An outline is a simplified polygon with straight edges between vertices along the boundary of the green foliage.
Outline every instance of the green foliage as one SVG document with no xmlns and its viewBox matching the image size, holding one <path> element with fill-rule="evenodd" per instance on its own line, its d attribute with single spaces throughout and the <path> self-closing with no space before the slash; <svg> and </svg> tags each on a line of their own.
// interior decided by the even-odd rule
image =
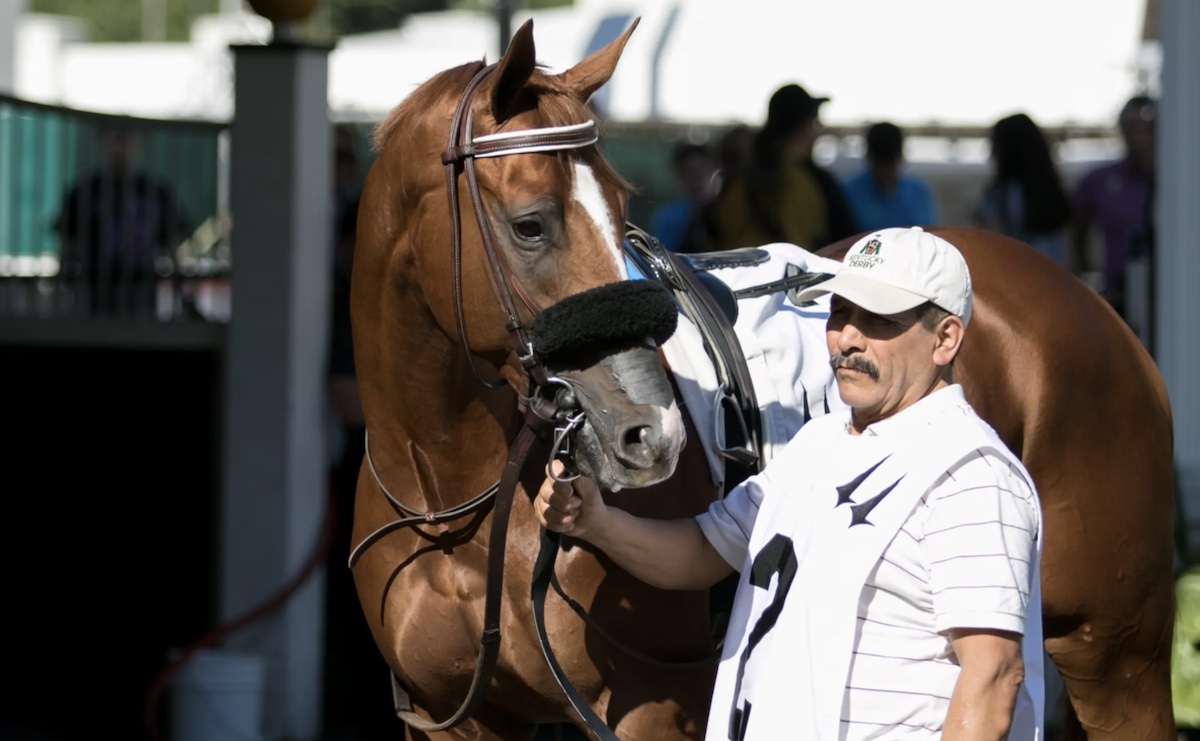
<svg viewBox="0 0 1200 741">
<path fill-rule="evenodd" d="M 324 0 L 311 24 L 317 35 L 341 36 L 397 28 L 407 15 L 457 8 L 494 12 L 496 0 Z M 28 0 L 31 12 L 65 15 L 80 18 L 86 23 L 90 40 L 100 42 L 130 42 L 143 40 L 143 12 L 148 0 Z M 166 13 L 166 41 L 185 41 L 188 37 L 191 23 L 197 15 L 218 12 L 221 0 L 149 0 L 161 4 Z M 508 0 L 514 9 L 538 9 L 572 4 L 572 0 Z"/>
<path fill-rule="evenodd" d="M 339 36 L 397 28 L 405 16 L 416 13 L 444 10 L 448 8 L 448 0 L 326 0 L 329 4 L 328 13 L 332 32 Z"/>
<path fill-rule="evenodd" d="M 337 36 L 397 28 L 407 15 L 451 9 L 460 9 L 491 13 L 495 12 L 497 0 L 326 0 L 328 4 L 327 14 L 330 30 Z M 538 9 L 572 5 L 574 0 L 509 0 L 510 8 Z"/>
<path fill-rule="evenodd" d="M 1176 721 L 1181 727 L 1200 728 L 1200 565 L 1181 575 L 1177 583 L 1177 609 L 1172 662 L 1172 692 Z"/>
<path fill-rule="evenodd" d="M 569 6 L 574 4 L 574 0 L 509 0 L 509 4 L 514 10 L 518 9 L 537 10 L 547 8 Z M 459 0 L 451 4 L 456 8 L 483 11 L 494 11 L 496 4 L 496 0 Z"/>
<path fill-rule="evenodd" d="M 64 15 L 83 19 L 86 24 L 89 40 L 99 42 L 127 42 L 140 41 L 143 37 L 142 16 L 144 4 L 141 0 L 28 0 L 28 8 L 31 12 Z M 182 41 L 188 38 L 192 21 L 199 15 L 218 12 L 220 0 L 159 0 L 166 8 L 166 40 Z"/>
</svg>

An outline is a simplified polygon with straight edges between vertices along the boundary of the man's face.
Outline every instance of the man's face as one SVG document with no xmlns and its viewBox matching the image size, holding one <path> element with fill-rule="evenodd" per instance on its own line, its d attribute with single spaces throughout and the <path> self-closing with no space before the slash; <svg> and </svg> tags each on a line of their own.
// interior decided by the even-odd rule
<svg viewBox="0 0 1200 741">
<path fill-rule="evenodd" d="M 709 158 L 699 154 L 695 154 L 680 161 L 677 173 L 678 185 L 681 194 L 689 200 L 698 203 L 708 200 L 713 186 L 714 164 Z"/>
<path fill-rule="evenodd" d="M 1128 153 L 1137 166 L 1144 170 L 1152 170 L 1155 161 L 1156 133 L 1155 121 L 1150 110 L 1136 107 L 1131 107 L 1122 112 L 1120 119 L 1120 130 Z"/>
<path fill-rule="evenodd" d="M 868 161 L 872 179 L 882 190 L 889 191 L 895 188 L 899 180 L 901 164 L 899 159 L 887 158 L 873 158 Z"/>
<path fill-rule="evenodd" d="M 810 155 L 813 147 L 822 130 L 822 126 L 818 115 L 814 114 L 811 118 L 806 119 L 797 126 L 786 142 L 784 147 L 786 159 L 807 159 Z"/>
<path fill-rule="evenodd" d="M 926 328 L 918 318 L 919 308 L 894 315 L 874 314 L 835 294 L 831 302 L 831 311 L 827 324 L 827 344 L 841 399 L 854 411 L 857 428 L 888 417 L 917 401 L 933 388 L 939 380 L 939 367 L 934 357 L 939 345 L 938 334 Z"/>
<path fill-rule="evenodd" d="M 124 131 L 114 131 L 106 134 L 104 139 L 105 155 L 110 172 L 118 174 L 125 174 L 131 167 L 132 161 L 136 151 L 136 143 L 131 133 Z"/>
</svg>

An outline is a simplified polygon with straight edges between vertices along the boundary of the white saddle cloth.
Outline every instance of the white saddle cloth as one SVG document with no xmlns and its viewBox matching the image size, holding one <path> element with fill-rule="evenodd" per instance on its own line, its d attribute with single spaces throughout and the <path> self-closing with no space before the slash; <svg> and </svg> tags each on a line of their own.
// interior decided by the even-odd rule
<svg viewBox="0 0 1200 741">
<path fill-rule="evenodd" d="M 844 407 L 836 390 L 825 341 L 825 325 L 828 314 L 828 296 L 805 308 L 795 304 L 782 292 L 738 300 L 739 314 L 734 327 L 748 366 L 764 427 L 761 453 L 764 464 L 785 446 L 807 420 Z M 714 423 L 714 411 L 721 391 L 715 370 L 706 352 L 700 331 L 681 313 L 677 329 L 662 348 L 706 452 L 715 485 L 725 486 L 725 462 L 718 452 L 719 434 Z M 769 260 L 759 265 L 713 269 L 710 273 L 734 290 L 761 285 L 784 278 L 789 263 L 806 272 L 836 272 L 842 263 L 821 257 L 790 243 L 773 243 L 760 247 L 771 255 Z"/>
</svg>

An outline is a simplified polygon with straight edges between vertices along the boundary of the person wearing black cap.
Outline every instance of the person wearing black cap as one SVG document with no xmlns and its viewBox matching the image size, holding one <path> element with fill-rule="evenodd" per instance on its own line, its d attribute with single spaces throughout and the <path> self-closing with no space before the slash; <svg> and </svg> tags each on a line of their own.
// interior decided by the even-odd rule
<svg viewBox="0 0 1200 741">
<path fill-rule="evenodd" d="M 812 160 L 811 151 L 820 129 L 819 110 L 829 97 L 814 96 L 795 83 L 780 87 L 769 100 L 767 120 L 755 138 L 753 164 L 747 171 L 728 179 L 713 206 L 711 215 L 713 240 L 719 250 L 786 241 L 814 251 L 858 231 L 843 193 L 836 179 Z"/>
</svg>

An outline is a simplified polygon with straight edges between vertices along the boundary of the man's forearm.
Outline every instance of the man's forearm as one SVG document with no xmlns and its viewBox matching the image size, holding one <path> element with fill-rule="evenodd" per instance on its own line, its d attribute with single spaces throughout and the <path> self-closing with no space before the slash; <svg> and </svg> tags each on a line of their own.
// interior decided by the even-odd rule
<svg viewBox="0 0 1200 741">
<path fill-rule="evenodd" d="M 943 729 L 942 741 L 998 741 L 1006 738 L 1010 729 L 1021 677 L 1019 673 L 1003 672 L 984 674 L 963 670 L 954 688 Z"/>
<path fill-rule="evenodd" d="M 706 538 L 693 518 L 666 520 L 640 518 L 612 507 L 607 514 L 605 527 L 598 531 L 588 533 L 586 539 L 601 549 L 617 564 L 644 582 L 663 589 L 692 590 L 708 588 L 733 571 Z"/>
</svg>

